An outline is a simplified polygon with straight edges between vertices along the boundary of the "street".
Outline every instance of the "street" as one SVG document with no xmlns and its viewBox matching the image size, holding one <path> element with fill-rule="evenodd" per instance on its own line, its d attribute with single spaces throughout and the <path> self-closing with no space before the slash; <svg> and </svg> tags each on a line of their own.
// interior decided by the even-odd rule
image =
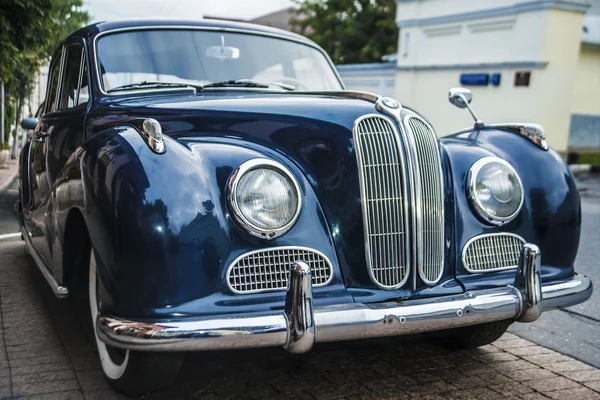
<svg viewBox="0 0 600 400">
<path fill-rule="evenodd" d="M 449 351 L 416 336 L 317 345 L 311 353 L 296 356 L 279 349 L 197 353 L 187 355 L 182 373 L 175 386 L 146 397 L 150 399 L 178 398 L 231 399 L 253 398 L 260 399 L 322 399 L 335 398 L 358 399 L 498 399 L 502 398 L 523 399 L 600 399 L 600 370 L 593 367 L 600 367 L 599 298 L 597 291 L 593 299 L 583 305 L 549 313 L 533 324 L 514 324 L 507 335 L 493 345 L 469 351 Z M 15 397 L 53 399 L 124 399 L 105 383 L 100 372 L 87 303 L 56 299 L 31 261 L 24 253 L 24 246 L 19 237 L 0 241 L 0 350 L 0 399 Z M 597 269 L 600 247 L 598 223 L 600 199 L 599 176 L 582 180 L 583 234 L 577 265 L 578 271 L 587 274 L 598 283 L 600 275 Z M 18 194 L 16 180 L 0 197 L 0 234 L 19 231 L 12 206 Z"/>
</svg>

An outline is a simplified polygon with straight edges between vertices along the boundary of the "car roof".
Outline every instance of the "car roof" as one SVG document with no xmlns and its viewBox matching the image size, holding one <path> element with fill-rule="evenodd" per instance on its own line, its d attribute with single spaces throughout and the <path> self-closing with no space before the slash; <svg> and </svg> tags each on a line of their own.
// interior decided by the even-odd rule
<svg viewBox="0 0 600 400">
<path fill-rule="evenodd" d="M 73 32 L 65 41 L 68 41 L 74 38 L 94 36 L 104 32 L 129 28 L 176 27 L 185 27 L 200 28 L 204 27 L 214 29 L 237 29 L 246 31 L 279 36 L 286 37 L 290 39 L 316 45 L 313 41 L 301 35 L 288 31 L 261 25 L 249 23 L 214 19 L 189 20 L 167 19 L 135 19 L 112 21 L 105 21 L 92 24 Z"/>
</svg>

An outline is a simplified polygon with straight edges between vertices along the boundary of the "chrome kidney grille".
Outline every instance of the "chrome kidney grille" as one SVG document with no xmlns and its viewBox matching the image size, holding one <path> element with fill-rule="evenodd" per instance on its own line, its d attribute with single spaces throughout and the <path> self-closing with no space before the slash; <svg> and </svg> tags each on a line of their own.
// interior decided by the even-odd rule
<svg viewBox="0 0 600 400">
<path fill-rule="evenodd" d="M 420 117 L 409 116 L 404 120 L 409 132 L 409 141 L 412 145 L 414 160 L 414 175 L 416 227 L 415 235 L 417 242 L 417 262 L 419 273 L 424 282 L 428 284 L 435 284 L 442 276 L 444 264 L 444 205 L 443 180 L 440 156 L 437 137 L 432 128 Z"/>
<path fill-rule="evenodd" d="M 332 278 L 332 264 L 324 254 L 313 249 L 298 247 L 278 247 L 255 251 L 243 254 L 232 262 L 227 271 L 227 284 L 232 292 L 240 294 L 282 290 L 287 288 L 291 264 L 297 260 L 305 261 L 311 268 L 313 287 L 325 286 Z"/>
<path fill-rule="evenodd" d="M 488 234 L 476 236 L 468 241 L 463 248 L 462 259 L 464 267 L 468 272 L 477 273 L 488 272 L 516 268 L 518 265 L 521 249 L 526 242 L 522 237 L 514 234 L 504 233 L 500 234 Z"/>
<path fill-rule="evenodd" d="M 385 118 L 373 115 L 360 118 L 355 122 L 353 133 L 359 171 L 365 239 L 366 257 L 370 275 L 374 283 L 383 288 L 397 288 L 405 283 L 409 275 L 408 236 L 406 218 L 406 185 L 404 175 L 404 161 L 398 134 L 395 127 Z"/>
</svg>

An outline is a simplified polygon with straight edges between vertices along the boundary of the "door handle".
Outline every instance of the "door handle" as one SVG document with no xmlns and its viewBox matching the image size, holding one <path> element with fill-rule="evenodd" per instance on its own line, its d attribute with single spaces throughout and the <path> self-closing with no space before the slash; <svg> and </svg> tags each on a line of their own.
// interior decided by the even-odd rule
<svg viewBox="0 0 600 400">
<path fill-rule="evenodd" d="M 48 136 L 49 136 L 48 132 L 44 131 L 34 131 L 32 135 L 32 139 L 36 141 L 41 141 Z"/>
</svg>

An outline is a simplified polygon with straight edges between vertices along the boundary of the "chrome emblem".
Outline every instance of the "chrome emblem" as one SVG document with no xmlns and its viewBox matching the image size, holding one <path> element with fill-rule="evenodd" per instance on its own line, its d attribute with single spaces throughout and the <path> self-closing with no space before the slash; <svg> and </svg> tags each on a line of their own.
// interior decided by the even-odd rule
<svg viewBox="0 0 600 400">
<path fill-rule="evenodd" d="M 396 109 L 400 107 L 400 104 L 395 100 L 391 98 L 387 97 L 383 97 L 382 99 L 381 97 L 381 103 L 385 106 L 392 109 Z"/>
</svg>

